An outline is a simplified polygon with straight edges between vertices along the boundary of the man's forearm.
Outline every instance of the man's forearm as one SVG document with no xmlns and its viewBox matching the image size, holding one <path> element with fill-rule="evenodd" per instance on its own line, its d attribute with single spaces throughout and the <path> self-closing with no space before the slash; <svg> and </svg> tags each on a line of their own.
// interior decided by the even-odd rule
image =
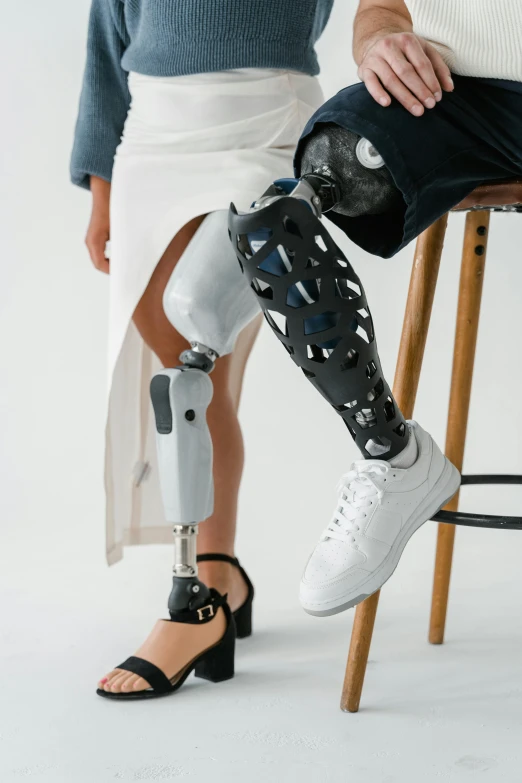
<svg viewBox="0 0 522 783">
<path fill-rule="evenodd" d="M 411 19 L 404 15 L 380 6 L 373 6 L 359 10 L 354 20 L 353 53 L 357 66 L 361 63 L 367 51 L 376 40 L 386 35 L 404 32 L 412 32 L 412 26 Z"/>
</svg>

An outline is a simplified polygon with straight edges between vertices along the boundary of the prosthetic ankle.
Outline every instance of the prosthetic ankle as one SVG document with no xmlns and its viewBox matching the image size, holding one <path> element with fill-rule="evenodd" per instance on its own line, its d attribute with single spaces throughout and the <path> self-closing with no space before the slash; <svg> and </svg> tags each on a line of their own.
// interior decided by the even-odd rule
<svg viewBox="0 0 522 783">
<path fill-rule="evenodd" d="M 239 215 L 232 205 L 229 221 L 232 242 L 243 271 L 257 297 L 269 325 L 303 373 L 341 416 L 364 457 L 392 460 L 406 447 L 410 433 L 382 372 L 372 320 L 361 281 L 320 221 L 322 208 L 344 210 L 344 214 L 361 214 L 360 210 L 384 211 L 398 194 L 388 174 L 376 175 L 385 165 L 369 142 L 334 126 L 323 126 L 326 137 L 314 136 L 302 154 L 302 178 L 277 180 L 254 205 L 249 213 Z M 373 168 L 366 167 L 363 161 L 372 161 Z"/>
<path fill-rule="evenodd" d="M 244 277 L 240 274 L 227 235 L 226 212 L 211 213 L 202 223 L 176 267 L 165 289 L 163 304 L 166 315 L 176 330 L 190 342 L 192 348 L 180 354 L 181 366 L 162 370 L 151 381 L 151 396 L 156 422 L 159 475 L 166 520 L 173 525 L 174 541 L 173 585 L 168 604 L 171 617 L 179 620 L 183 612 L 197 610 L 202 622 L 207 621 L 214 611 L 208 587 L 199 580 L 196 559 L 196 539 L 199 522 L 208 518 L 213 510 L 212 442 L 206 419 L 206 414 L 213 390 L 210 374 L 218 357 L 231 352 L 238 335 L 259 311 L 259 307 Z"/>
</svg>

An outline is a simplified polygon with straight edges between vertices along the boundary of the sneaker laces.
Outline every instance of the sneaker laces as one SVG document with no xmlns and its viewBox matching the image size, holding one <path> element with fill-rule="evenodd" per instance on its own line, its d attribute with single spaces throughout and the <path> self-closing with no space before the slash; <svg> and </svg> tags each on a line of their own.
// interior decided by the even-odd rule
<svg viewBox="0 0 522 783">
<path fill-rule="evenodd" d="M 362 522 L 367 515 L 366 509 L 381 501 L 384 494 L 382 483 L 383 478 L 391 468 L 390 463 L 380 460 L 361 460 L 353 463 L 351 470 L 342 476 L 336 488 L 340 495 L 337 508 L 331 521 L 323 533 L 323 540 L 330 538 L 352 543 L 356 541 L 354 534 L 360 530 L 359 522 Z"/>
</svg>

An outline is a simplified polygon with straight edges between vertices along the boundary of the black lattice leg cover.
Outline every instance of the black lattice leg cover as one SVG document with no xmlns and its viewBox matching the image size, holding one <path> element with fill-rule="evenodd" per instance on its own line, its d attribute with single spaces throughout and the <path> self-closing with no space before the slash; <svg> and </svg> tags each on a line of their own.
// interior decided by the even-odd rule
<svg viewBox="0 0 522 783">
<path fill-rule="evenodd" d="M 389 460 L 402 451 L 408 443 L 409 431 L 382 373 L 371 317 L 361 283 L 351 266 L 307 203 L 296 198 L 283 197 L 261 209 L 239 216 L 232 207 L 230 215 L 231 240 L 243 270 L 259 300 L 267 321 L 296 364 L 341 416 L 365 458 L 378 457 Z"/>
</svg>

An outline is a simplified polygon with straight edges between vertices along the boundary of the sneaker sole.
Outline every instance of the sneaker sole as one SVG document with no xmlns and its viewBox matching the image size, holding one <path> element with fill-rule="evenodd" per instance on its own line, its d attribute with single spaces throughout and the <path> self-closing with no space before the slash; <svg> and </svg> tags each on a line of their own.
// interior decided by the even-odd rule
<svg viewBox="0 0 522 783">
<path fill-rule="evenodd" d="M 393 546 L 388 556 L 376 572 L 369 577 L 366 582 L 358 586 L 358 594 L 345 600 L 341 599 L 342 603 L 331 603 L 327 608 L 319 610 L 310 608 L 306 604 L 301 604 L 304 611 L 311 615 L 320 617 L 331 616 L 342 612 L 354 607 L 379 590 L 389 579 L 393 574 L 398 564 L 406 545 L 413 534 L 444 507 L 453 497 L 460 487 L 461 479 L 460 474 L 450 461 L 446 457 L 446 463 L 442 474 L 422 507 L 404 530 Z"/>
</svg>

